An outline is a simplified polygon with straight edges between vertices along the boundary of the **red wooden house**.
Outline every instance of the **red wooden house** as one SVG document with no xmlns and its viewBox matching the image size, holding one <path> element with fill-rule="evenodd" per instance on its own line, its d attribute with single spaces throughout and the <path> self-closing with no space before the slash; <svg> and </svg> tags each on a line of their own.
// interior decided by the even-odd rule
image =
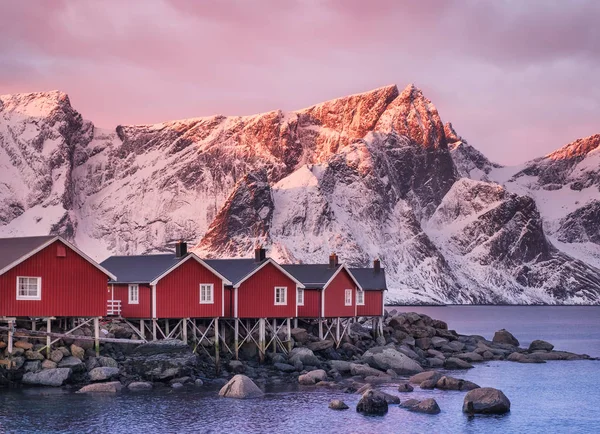
<svg viewBox="0 0 600 434">
<path fill-rule="evenodd" d="M 380 261 L 376 258 L 373 268 L 352 268 L 349 270 L 360 284 L 363 290 L 361 303 L 357 303 L 357 316 L 384 316 L 384 293 L 387 289 L 387 287 L 384 269 L 381 268 Z"/>
<path fill-rule="evenodd" d="M 0 239 L 0 317 L 81 317 L 100 317 L 107 315 L 106 290 L 108 280 L 116 278 L 112 273 L 94 261 L 70 243 L 57 236 L 41 236 L 37 237 L 4 238 Z"/>
<path fill-rule="evenodd" d="M 120 312 L 116 307 L 114 314 L 120 314 L 122 318 L 144 319 L 220 318 L 225 316 L 225 285 L 231 285 L 230 281 L 193 253 L 188 253 L 186 243 L 177 243 L 175 254 L 144 255 L 136 256 L 112 256 L 100 264 L 119 277 L 109 283 L 109 304 L 120 307 Z"/>
<path fill-rule="evenodd" d="M 361 286 L 349 269 L 344 264 L 338 264 L 337 257 L 334 253 L 330 258 L 330 264 L 308 264 L 284 265 L 283 267 L 304 284 L 305 289 L 299 292 L 298 297 L 299 306 L 298 311 L 298 318 L 345 318 L 357 316 L 357 304 L 364 300 Z"/>
<path fill-rule="evenodd" d="M 262 318 L 291 318 L 296 317 L 298 312 L 297 297 L 298 291 L 304 289 L 304 285 L 291 274 L 270 258 L 266 258 L 265 250 L 261 248 L 255 250 L 255 259 L 208 259 L 206 263 L 230 280 L 231 284 L 226 290 L 226 306 L 229 310 L 227 316 L 231 318 L 257 319 Z"/>
</svg>

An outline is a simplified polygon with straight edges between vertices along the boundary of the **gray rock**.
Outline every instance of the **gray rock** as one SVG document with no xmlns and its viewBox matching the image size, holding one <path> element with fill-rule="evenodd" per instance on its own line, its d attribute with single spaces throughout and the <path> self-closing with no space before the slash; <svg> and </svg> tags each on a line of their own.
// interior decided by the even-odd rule
<svg viewBox="0 0 600 434">
<path fill-rule="evenodd" d="M 38 360 L 33 360 L 26 362 L 24 365 L 25 372 L 37 372 L 41 370 L 42 370 L 42 362 Z"/>
<path fill-rule="evenodd" d="M 439 414 L 441 411 L 439 406 L 434 398 L 430 398 L 420 401 L 414 400 L 410 400 L 404 403 L 403 407 L 410 411 L 428 414 Z"/>
<path fill-rule="evenodd" d="M 465 352 L 467 353 L 462 353 L 455 356 L 457 358 L 470 362 L 479 362 L 483 361 L 483 357 L 475 352 Z"/>
<path fill-rule="evenodd" d="M 419 348 L 425 350 L 429 349 L 432 345 L 432 340 L 428 337 L 425 337 L 421 338 L 415 339 L 415 346 Z"/>
<path fill-rule="evenodd" d="M 373 376 L 387 376 L 386 373 L 377 369 L 373 368 L 368 365 L 358 364 L 351 364 L 350 374 L 364 377 Z"/>
<path fill-rule="evenodd" d="M 228 365 L 230 371 L 234 373 L 235 374 L 241 374 L 245 372 L 245 366 L 241 361 L 237 360 L 231 360 Z"/>
<path fill-rule="evenodd" d="M 422 372 L 423 368 L 416 362 L 404 354 L 391 347 L 375 347 L 366 351 L 363 355 L 362 361 L 373 367 L 384 371 L 391 369 L 400 375 L 411 375 L 417 373 Z"/>
<path fill-rule="evenodd" d="M 177 382 L 173 383 L 171 385 L 172 390 L 173 389 L 180 389 L 184 387 L 185 386 L 181 383 Z"/>
<path fill-rule="evenodd" d="M 400 398 L 394 395 L 375 389 L 373 389 L 369 390 L 373 392 L 373 396 L 377 396 L 382 398 L 389 404 L 400 404 Z M 368 391 L 363 394 L 363 396 L 368 392 Z"/>
<path fill-rule="evenodd" d="M 261 389 L 248 377 L 239 373 L 233 377 L 228 383 L 223 386 L 219 392 L 219 396 L 230 398 L 243 399 L 260 397 L 264 395 Z"/>
<path fill-rule="evenodd" d="M 63 353 L 60 349 L 54 349 L 50 354 L 50 360 L 51 360 L 56 363 L 58 363 L 62 360 L 65 355 Z"/>
<path fill-rule="evenodd" d="M 503 414 L 510 411 L 511 404 L 508 398 L 504 394 L 503 392 L 497 389 L 487 387 L 473 390 L 467 393 L 464 399 L 463 406 L 463 412 L 470 414 Z"/>
<path fill-rule="evenodd" d="M 274 363 L 274 368 L 280 371 L 289 373 L 293 372 L 297 371 L 296 370 L 295 366 L 285 363 Z"/>
<path fill-rule="evenodd" d="M 426 380 L 419 384 L 420 389 L 429 390 L 436 388 L 437 380 L 433 379 L 429 379 L 431 380 Z"/>
<path fill-rule="evenodd" d="M 409 384 L 411 383 L 401 383 L 400 385 L 399 383 L 398 390 L 400 392 L 413 392 L 414 388 Z"/>
<path fill-rule="evenodd" d="M 112 382 L 96 383 L 85 386 L 77 391 L 76 393 L 116 393 L 121 391 L 122 387 L 121 383 L 117 381 Z"/>
<path fill-rule="evenodd" d="M 320 362 L 318 358 L 314 355 L 313 351 L 308 348 L 304 347 L 297 347 L 290 352 L 289 361 L 294 364 L 299 361 L 305 366 L 319 366 Z"/>
<path fill-rule="evenodd" d="M 435 348 L 440 348 L 445 345 L 449 343 L 448 339 L 436 336 L 431 338 L 431 345 Z"/>
<path fill-rule="evenodd" d="M 338 410 L 344 410 L 349 408 L 343 401 L 335 399 L 337 400 L 331 400 L 328 407 L 331 409 Z"/>
<path fill-rule="evenodd" d="M 41 365 L 42 369 L 56 369 L 58 364 L 51 360 L 44 360 Z"/>
<path fill-rule="evenodd" d="M 306 344 L 306 348 L 307 348 L 314 352 L 315 351 L 321 351 L 326 350 L 333 347 L 334 342 L 330 340 L 325 340 L 321 341 L 311 342 Z"/>
<path fill-rule="evenodd" d="M 83 362 L 78 358 L 71 356 L 67 356 L 69 357 L 64 357 L 58 365 L 59 368 L 70 368 L 75 372 L 80 372 L 85 371 L 85 366 Z"/>
<path fill-rule="evenodd" d="M 117 377 L 119 374 L 119 369 L 112 367 L 98 367 L 93 369 L 89 373 L 90 381 L 95 382 L 108 380 Z"/>
<path fill-rule="evenodd" d="M 388 403 L 383 397 L 372 390 L 368 390 L 368 391 L 364 393 L 357 405 L 356 411 L 364 414 L 373 415 L 385 415 L 388 411 Z"/>
<path fill-rule="evenodd" d="M 444 376 L 438 380 L 436 384 L 436 388 L 443 390 L 453 390 L 460 391 L 471 390 L 476 389 L 481 387 L 469 381 L 448 376 Z"/>
<path fill-rule="evenodd" d="M 82 348 L 74 344 L 73 343 L 70 347 L 70 351 L 72 356 L 77 358 L 82 361 L 84 360 L 85 354 L 85 350 Z"/>
<path fill-rule="evenodd" d="M 442 377 L 442 374 L 436 371 L 427 371 L 412 376 L 409 378 L 409 382 L 413 384 L 420 384 L 425 381 L 432 380 L 436 382 Z"/>
<path fill-rule="evenodd" d="M 323 369 L 318 369 L 309 372 L 303 375 L 299 375 L 298 382 L 303 385 L 313 385 L 321 381 L 325 381 L 327 378 L 327 374 Z"/>
<path fill-rule="evenodd" d="M 72 371 L 68 368 L 59 368 L 55 369 L 46 369 L 35 373 L 31 372 L 25 373 L 21 381 L 25 384 L 41 386 L 48 386 L 57 387 L 61 386 L 70 378 Z"/>
<path fill-rule="evenodd" d="M 550 343 L 542 340 L 535 340 L 530 344 L 529 349 L 529 351 L 552 351 L 554 347 L 555 346 Z"/>
<path fill-rule="evenodd" d="M 196 379 L 194 383 L 194 384 L 196 387 L 200 387 L 204 385 L 204 382 L 200 379 Z"/>
<path fill-rule="evenodd" d="M 294 328 L 290 331 L 292 336 L 295 341 L 304 344 L 309 340 L 309 335 L 306 329 L 302 328 Z"/>
<path fill-rule="evenodd" d="M 31 350 L 26 350 L 24 354 L 26 360 L 35 361 L 43 361 L 45 358 L 40 352 Z"/>
<path fill-rule="evenodd" d="M 138 391 L 151 390 L 153 387 L 152 383 L 148 382 L 133 382 L 128 385 L 128 389 L 131 391 Z"/>
<path fill-rule="evenodd" d="M 444 360 L 441 359 L 436 357 L 432 357 L 427 359 L 427 363 L 430 368 L 442 368 L 444 365 Z"/>
<path fill-rule="evenodd" d="M 118 364 L 114 359 L 109 357 L 100 356 L 96 358 L 100 366 L 105 367 L 107 367 L 118 368 Z"/>
<path fill-rule="evenodd" d="M 492 340 L 492 342 L 501 344 L 505 344 L 517 347 L 519 346 L 519 342 L 511 333 L 504 329 L 500 329 L 502 330 L 497 331 L 494 336 Z"/>
<path fill-rule="evenodd" d="M 351 369 L 352 363 L 347 361 L 337 360 L 333 360 L 329 361 L 329 363 L 332 369 L 334 369 L 341 373 L 346 373 L 351 371 Z"/>
<path fill-rule="evenodd" d="M 446 369 L 455 370 L 468 369 L 473 368 L 473 365 L 463 360 L 453 357 L 449 357 L 444 363 L 444 365 Z"/>
<path fill-rule="evenodd" d="M 528 355 L 523 353 L 513 352 L 507 358 L 508 362 L 509 361 L 521 363 L 546 363 L 544 362 L 546 361 L 539 357 L 537 357 L 537 354 Z"/>
</svg>

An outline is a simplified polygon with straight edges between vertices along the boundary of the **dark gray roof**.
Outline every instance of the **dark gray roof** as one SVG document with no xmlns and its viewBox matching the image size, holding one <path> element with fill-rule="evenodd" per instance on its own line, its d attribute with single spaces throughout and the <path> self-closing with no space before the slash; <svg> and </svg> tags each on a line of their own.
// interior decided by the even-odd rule
<svg viewBox="0 0 600 434">
<path fill-rule="evenodd" d="M 50 236 L 21 237 L 7 238 L 0 238 L 0 270 L 1 270 L 18 260 L 24 256 L 42 246 L 42 245 L 57 237 L 50 234 Z"/>
<path fill-rule="evenodd" d="M 253 259 L 205 259 L 204 262 L 235 285 L 237 283 L 260 266 L 267 260 L 257 262 Z"/>
<path fill-rule="evenodd" d="M 113 256 L 103 261 L 100 265 L 118 277 L 114 283 L 150 283 L 179 262 L 188 256 L 176 258 L 175 254 L 160 254 L 156 255 L 120 256 Z"/>
<path fill-rule="evenodd" d="M 387 290 L 387 286 L 386 282 L 384 269 L 382 269 L 378 272 L 375 272 L 374 268 L 350 268 L 350 271 L 363 289 L 364 290 Z"/>
<path fill-rule="evenodd" d="M 292 275 L 304 285 L 306 289 L 322 289 L 324 285 L 328 282 L 335 272 L 338 270 L 339 266 L 331 269 L 328 264 L 287 264 L 282 266 L 286 271 Z"/>
</svg>

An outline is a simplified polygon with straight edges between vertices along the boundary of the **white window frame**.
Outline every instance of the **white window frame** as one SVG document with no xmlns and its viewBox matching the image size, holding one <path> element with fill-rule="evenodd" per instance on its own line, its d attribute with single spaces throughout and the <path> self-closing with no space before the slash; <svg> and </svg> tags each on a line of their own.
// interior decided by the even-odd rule
<svg viewBox="0 0 600 434">
<path fill-rule="evenodd" d="M 352 306 L 352 294 L 353 290 L 351 289 L 346 289 L 345 292 L 345 306 Z"/>
<path fill-rule="evenodd" d="M 128 304 L 139 304 L 139 284 L 129 284 L 128 287 Z M 133 293 L 133 288 L 135 288 L 136 293 L 135 291 L 136 296 L 134 300 Z"/>
<path fill-rule="evenodd" d="M 304 306 L 304 289 L 302 288 L 297 288 L 297 305 L 300 306 Z"/>
<path fill-rule="evenodd" d="M 16 300 L 41 300 L 41 294 L 42 288 L 41 281 L 41 277 L 23 276 L 17 276 L 16 283 Z M 36 289 L 37 295 L 33 296 L 27 295 L 20 295 L 20 279 L 36 279 Z"/>
<path fill-rule="evenodd" d="M 359 306 L 364 306 L 365 304 L 365 295 L 364 290 L 357 290 L 356 303 Z"/>
<path fill-rule="evenodd" d="M 214 284 L 200 284 L 199 286 L 200 294 L 200 298 L 199 303 L 202 304 L 214 304 Z M 203 288 L 207 288 L 210 290 L 208 294 L 210 295 L 209 299 L 207 299 L 203 300 L 202 294 Z"/>
<path fill-rule="evenodd" d="M 274 304 L 277 305 L 287 305 L 287 287 L 280 286 L 276 286 L 274 289 Z M 278 292 L 282 290 L 283 300 L 278 300 Z"/>
</svg>

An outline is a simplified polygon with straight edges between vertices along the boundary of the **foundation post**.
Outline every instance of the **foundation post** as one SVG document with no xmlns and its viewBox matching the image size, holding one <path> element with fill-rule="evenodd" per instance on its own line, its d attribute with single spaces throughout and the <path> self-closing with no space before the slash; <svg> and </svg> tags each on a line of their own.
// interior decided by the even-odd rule
<svg viewBox="0 0 600 434">
<path fill-rule="evenodd" d="M 235 318 L 234 321 L 234 338 L 235 358 L 237 360 L 239 360 L 239 319 Z"/>
<path fill-rule="evenodd" d="M 219 374 L 220 370 L 219 337 L 219 319 L 215 318 L 214 324 L 215 334 L 214 338 L 215 358 L 215 364 L 217 376 Z"/>
<path fill-rule="evenodd" d="M 291 328 L 291 322 L 290 318 L 287 318 L 286 322 L 287 332 L 287 341 L 288 353 L 292 351 Z"/>
<path fill-rule="evenodd" d="M 51 339 L 50 335 L 46 335 L 46 354 L 48 359 L 50 358 L 51 348 Z M 46 321 L 46 328 L 48 333 L 51 333 L 51 326 L 52 322 L 51 318 L 47 318 Z"/>
<path fill-rule="evenodd" d="M 188 343 L 188 328 L 187 330 L 188 323 L 188 319 L 186 318 L 185 317 L 182 321 L 182 332 L 183 342 Z"/>
<path fill-rule="evenodd" d="M 12 356 L 13 348 L 14 327 L 14 323 L 11 319 L 8 322 L 8 329 L 9 327 L 8 334 L 8 338 L 7 349 L 9 356 Z"/>
<path fill-rule="evenodd" d="M 100 343 L 99 339 L 100 335 L 99 322 L 99 318 L 97 317 L 95 318 L 94 319 L 94 346 L 96 354 L 96 356 L 100 356 Z"/>
<path fill-rule="evenodd" d="M 169 320 L 170 319 L 165 319 L 165 335 L 168 337 L 170 333 Z"/>
<path fill-rule="evenodd" d="M 323 320 L 324 319 L 320 318 L 318 320 L 318 327 L 319 339 L 322 340 L 323 340 Z"/>
<path fill-rule="evenodd" d="M 339 344 L 340 340 L 340 317 L 338 317 L 336 321 L 336 344 Z"/>
<path fill-rule="evenodd" d="M 140 321 L 140 330 L 142 339 L 146 339 L 145 321 L 142 318 Z"/>
<path fill-rule="evenodd" d="M 261 363 L 263 363 L 265 358 L 265 320 L 266 319 L 263 318 L 259 319 L 259 358 Z"/>
<path fill-rule="evenodd" d="M 156 321 L 158 321 L 154 318 L 152 319 L 153 331 L 153 341 L 156 341 L 157 339 L 157 325 Z"/>
<path fill-rule="evenodd" d="M 272 334 L 273 332 L 272 341 L 273 339 L 272 346 L 272 353 L 275 354 L 276 354 L 277 350 L 277 320 L 275 319 L 273 319 L 272 324 Z"/>
</svg>

